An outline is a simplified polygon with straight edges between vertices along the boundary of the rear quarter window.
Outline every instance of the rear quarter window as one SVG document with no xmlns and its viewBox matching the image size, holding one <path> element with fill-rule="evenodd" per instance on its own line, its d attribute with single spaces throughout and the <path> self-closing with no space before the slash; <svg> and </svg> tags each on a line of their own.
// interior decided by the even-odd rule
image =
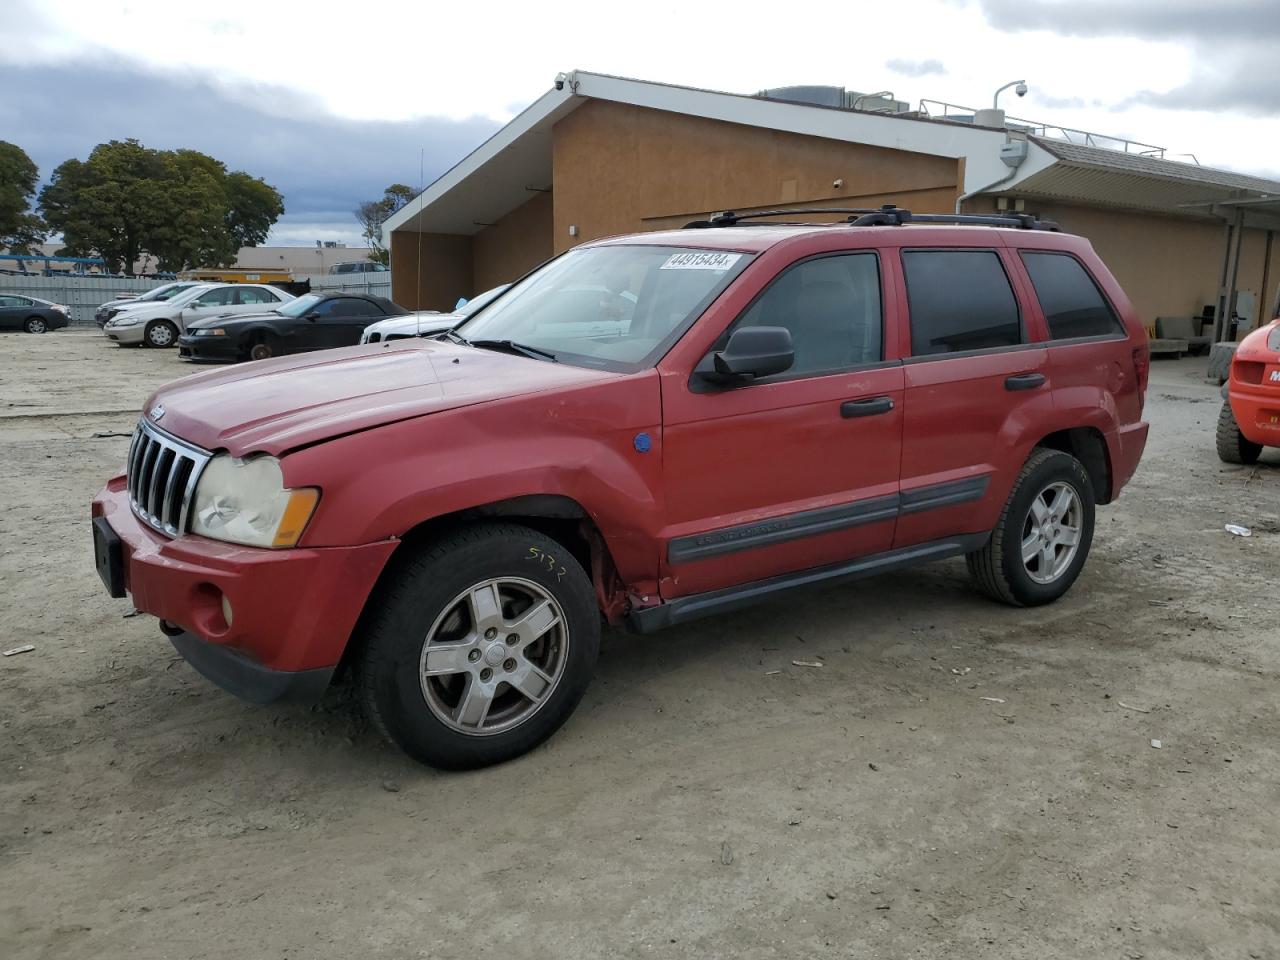
<svg viewBox="0 0 1280 960">
<path fill-rule="evenodd" d="M 1080 262 L 1068 254 L 1023 252 L 1021 256 L 1048 324 L 1051 340 L 1117 335 L 1122 335 L 1124 331 L 1117 316 L 1091 276 Z"/>
<path fill-rule="evenodd" d="M 903 251 L 902 260 L 907 287 L 913 357 L 1014 346 L 1023 342 L 1020 312 L 1008 277 L 997 253 L 990 250 L 943 249 Z"/>
</svg>

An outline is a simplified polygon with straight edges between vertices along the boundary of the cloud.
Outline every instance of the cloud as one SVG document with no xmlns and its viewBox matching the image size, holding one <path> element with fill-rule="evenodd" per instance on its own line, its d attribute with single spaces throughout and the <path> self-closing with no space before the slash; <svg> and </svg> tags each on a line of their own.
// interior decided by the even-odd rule
<svg viewBox="0 0 1280 960">
<path fill-rule="evenodd" d="M 43 65 L 36 84 L 20 68 L 0 62 L 0 89 L 23 90 L 20 96 L 0 98 L 0 130 L 32 156 L 46 182 L 56 166 L 70 157 L 85 158 L 98 142 L 133 137 L 153 148 L 194 148 L 269 182 L 284 194 L 286 211 L 273 232 L 271 240 L 354 239 L 358 232 L 352 213 L 359 201 L 379 197 L 387 184 L 431 182 L 496 130 L 498 123 L 482 117 L 459 121 L 427 117 L 405 122 L 351 120 L 333 117 L 297 92 L 260 85 L 228 88 L 196 73 L 171 74 L 144 69 L 128 63 L 106 61 L 93 66 Z"/>
<path fill-rule="evenodd" d="M 1150 41 L 1170 41 L 1188 44 L 1194 52 L 1192 72 L 1186 82 L 1164 91 L 1142 90 L 1114 105 L 1118 110 L 1137 104 L 1164 108 L 1215 111 L 1223 110 L 1280 117 L 1280 58 L 1275 53 L 1280 40 L 1280 4 L 1273 0 L 1160 0 L 1151 3 L 1146 0 L 979 0 L 991 26 L 1010 32 L 1038 30 L 1074 37 L 1127 37 Z"/>
<path fill-rule="evenodd" d="M 936 59 L 916 60 L 910 60 L 897 58 L 886 61 L 885 65 L 889 70 L 902 75 L 912 77 L 918 77 L 932 75 L 945 75 L 947 71 L 942 62 Z"/>
</svg>

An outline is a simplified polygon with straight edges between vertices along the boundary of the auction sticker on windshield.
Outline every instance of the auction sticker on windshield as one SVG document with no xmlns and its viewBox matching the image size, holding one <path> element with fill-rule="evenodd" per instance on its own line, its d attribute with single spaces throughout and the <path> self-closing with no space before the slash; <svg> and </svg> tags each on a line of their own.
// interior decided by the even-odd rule
<svg viewBox="0 0 1280 960">
<path fill-rule="evenodd" d="M 671 255 L 662 265 L 660 269 L 691 269 L 721 271 L 729 270 L 741 258 L 741 254 L 709 251 L 689 251 Z"/>
</svg>

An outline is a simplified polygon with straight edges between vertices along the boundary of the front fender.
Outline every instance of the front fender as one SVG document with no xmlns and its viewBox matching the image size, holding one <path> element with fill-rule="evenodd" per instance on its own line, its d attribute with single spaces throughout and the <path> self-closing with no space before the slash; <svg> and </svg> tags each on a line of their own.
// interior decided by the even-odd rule
<svg viewBox="0 0 1280 960">
<path fill-rule="evenodd" d="M 519 497 L 550 494 L 580 503 L 604 536 L 620 576 L 629 583 L 656 577 L 661 516 L 661 427 L 656 373 L 652 377 L 626 378 L 553 393 L 511 398 L 432 414 L 341 437 L 289 454 L 282 462 L 288 486 L 318 486 L 322 492 L 320 505 L 303 539 L 302 546 L 355 545 L 399 537 L 426 520 Z M 634 439 L 639 432 L 649 433 L 652 446 L 640 453 Z"/>
</svg>

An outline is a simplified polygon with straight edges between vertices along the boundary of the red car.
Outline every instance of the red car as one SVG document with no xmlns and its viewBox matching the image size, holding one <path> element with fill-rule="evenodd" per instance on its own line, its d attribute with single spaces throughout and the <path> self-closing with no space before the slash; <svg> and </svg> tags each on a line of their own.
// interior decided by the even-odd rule
<svg viewBox="0 0 1280 960">
<path fill-rule="evenodd" d="M 1238 346 L 1231 365 L 1229 378 L 1223 389 L 1224 403 L 1219 416 L 1216 434 L 1217 451 L 1222 461 L 1237 464 L 1255 464 L 1265 447 L 1280 447 L 1280 318 L 1269 324 L 1249 334 Z"/>
<path fill-rule="evenodd" d="M 1095 504 L 1112 502 L 1135 470 L 1146 441 L 1147 338 L 1123 292 L 1086 241 L 1029 218 L 924 218 L 891 208 L 835 225 L 768 225 L 727 214 L 689 229 L 590 242 L 542 265 L 445 338 L 374 344 L 195 375 L 161 389 L 147 402 L 123 472 L 92 503 L 97 564 L 108 589 L 156 617 L 179 651 L 207 678 L 252 701 L 319 696 L 339 668 L 353 667 L 368 712 L 392 740 L 421 762 L 456 768 L 497 762 L 533 748 L 567 719 L 591 678 L 603 621 L 644 632 L 787 595 L 792 591 L 964 554 L 979 589 L 1008 604 L 1035 605 L 1058 599 L 1075 581 L 1091 548 Z"/>
</svg>

